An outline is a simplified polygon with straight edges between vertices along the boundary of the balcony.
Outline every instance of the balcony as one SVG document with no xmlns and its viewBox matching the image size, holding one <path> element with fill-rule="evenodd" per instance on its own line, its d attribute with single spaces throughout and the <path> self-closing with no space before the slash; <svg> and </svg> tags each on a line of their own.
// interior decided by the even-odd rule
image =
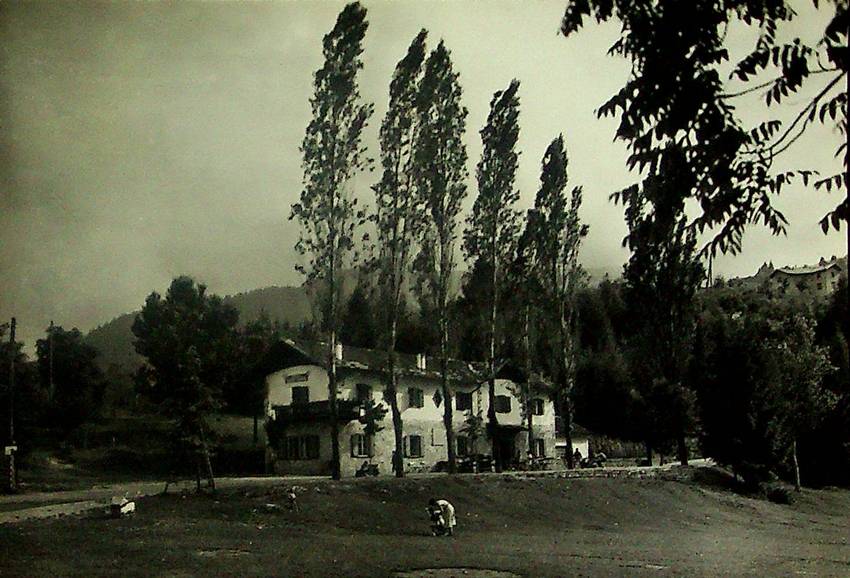
<svg viewBox="0 0 850 578">
<path fill-rule="evenodd" d="M 322 400 L 304 404 L 286 405 L 275 405 L 273 408 L 276 420 L 287 423 L 297 423 L 330 421 L 331 414 L 329 400 Z M 360 407 L 355 401 L 337 400 L 337 406 L 338 422 L 343 423 L 358 419 L 360 414 Z"/>
</svg>

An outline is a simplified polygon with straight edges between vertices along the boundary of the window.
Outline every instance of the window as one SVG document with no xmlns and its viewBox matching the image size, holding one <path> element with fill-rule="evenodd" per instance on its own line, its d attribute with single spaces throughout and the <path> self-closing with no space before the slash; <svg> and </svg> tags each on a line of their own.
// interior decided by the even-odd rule
<svg viewBox="0 0 850 578">
<path fill-rule="evenodd" d="M 439 434 L 442 433 L 435 428 L 431 428 L 431 446 L 443 446 L 445 442 L 445 436 Z"/>
<path fill-rule="evenodd" d="M 460 392 L 460 391 L 456 393 L 456 410 L 472 410 L 472 392 Z"/>
<path fill-rule="evenodd" d="M 284 446 L 285 456 L 287 460 L 298 460 L 319 459 L 319 437 L 315 435 L 305 435 L 303 436 L 289 436 L 285 438 Z"/>
<path fill-rule="evenodd" d="M 291 383 L 304 382 L 308 381 L 309 374 L 305 372 L 305 373 L 292 374 L 285 377 L 285 383 Z"/>
<path fill-rule="evenodd" d="M 408 388 L 408 403 L 409 407 L 418 408 L 424 407 L 424 394 L 423 390 L 416 388 Z"/>
<path fill-rule="evenodd" d="M 405 437 L 405 457 L 414 458 L 422 458 L 422 443 L 421 436 L 417 435 L 411 435 Z"/>
<path fill-rule="evenodd" d="M 545 457 L 545 443 L 543 438 L 535 438 L 533 446 L 534 450 L 534 456 L 540 458 Z"/>
<path fill-rule="evenodd" d="M 511 401 L 509 396 L 503 395 L 499 395 L 495 397 L 495 411 L 498 413 L 510 413 L 511 409 Z"/>
<path fill-rule="evenodd" d="M 357 401 L 362 404 L 372 400 L 372 387 L 366 384 L 357 384 L 356 387 Z"/>
<path fill-rule="evenodd" d="M 540 416 L 544 414 L 544 400 L 540 398 L 534 398 L 532 401 L 532 411 L 533 415 Z"/>
<path fill-rule="evenodd" d="M 367 457 L 371 455 L 371 446 L 369 438 L 364 434 L 353 434 L 350 439 L 351 443 L 351 457 Z"/>
<path fill-rule="evenodd" d="M 468 439 L 465 435 L 456 437 L 457 455 L 459 457 L 466 457 L 469 453 L 469 446 Z"/>
<path fill-rule="evenodd" d="M 305 405 L 309 403 L 309 387 L 305 386 L 294 386 L 292 389 L 292 405 Z"/>
</svg>

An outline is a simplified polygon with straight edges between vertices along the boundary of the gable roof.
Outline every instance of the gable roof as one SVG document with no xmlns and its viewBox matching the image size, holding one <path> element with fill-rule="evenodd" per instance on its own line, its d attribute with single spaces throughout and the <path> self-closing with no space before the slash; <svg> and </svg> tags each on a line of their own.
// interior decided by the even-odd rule
<svg viewBox="0 0 850 578">
<path fill-rule="evenodd" d="M 278 342 L 270 349 L 264 369 L 267 374 L 296 365 L 316 365 L 327 369 L 329 357 L 329 346 L 328 342 L 285 339 Z M 342 346 L 342 360 L 337 360 L 337 367 L 341 369 L 382 372 L 387 368 L 387 357 L 385 351 L 347 346 Z M 427 377 L 439 379 L 441 375 L 439 358 L 425 356 L 425 370 L 418 368 L 416 355 L 396 353 L 396 370 L 402 375 Z M 476 383 L 485 378 L 485 366 L 480 363 L 472 363 L 454 359 L 448 359 L 450 381 L 472 383 Z"/>
<path fill-rule="evenodd" d="M 329 357 L 329 346 L 328 342 L 285 339 L 279 341 L 271 347 L 262 368 L 267 375 L 276 371 L 298 365 L 316 365 L 327 369 Z M 387 351 L 347 346 L 343 345 L 342 350 L 342 359 L 337 361 L 337 367 L 343 370 L 357 370 L 384 373 L 387 367 Z M 419 369 L 417 355 L 396 353 L 396 368 L 400 375 L 441 379 L 440 359 L 434 356 L 425 356 L 425 369 Z M 449 380 L 455 383 L 477 385 L 487 380 L 487 365 L 479 362 L 469 362 L 449 358 L 448 363 Z M 511 362 L 500 364 L 496 377 L 519 382 L 523 379 L 523 372 Z M 536 386 L 549 385 L 543 377 L 533 373 L 532 381 Z"/>
<path fill-rule="evenodd" d="M 795 276 L 808 275 L 827 271 L 834 268 L 840 271 L 842 270 L 841 266 L 834 262 L 816 266 L 807 266 L 791 268 L 792 267 L 783 267 L 775 269 L 770 276 L 774 276 L 778 273 Z"/>
</svg>

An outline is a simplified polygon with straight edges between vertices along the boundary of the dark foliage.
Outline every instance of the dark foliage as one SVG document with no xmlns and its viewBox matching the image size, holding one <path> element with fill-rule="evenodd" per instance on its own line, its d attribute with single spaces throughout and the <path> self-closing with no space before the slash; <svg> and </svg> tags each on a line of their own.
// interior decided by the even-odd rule
<svg viewBox="0 0 850 578">
<path fill-rule="evenodd" d="M 816 483 L 829 471 L 808 455 L 814 448 L 804 441 L 825 432 L 819 431 L 836 415 L 836 395 L 823 385 L 833 368 L 829 366 L 826 349 L 816 344 L 810 318 L 792 302 L 779 301 L 754 292 L 743 293 L 721 288 L 704 297 L 692 379 L 698 392 L 704 452 L 721 463 L 729 465 L 751 485 L 764 482 L 772 471 L 793 481 L 795 452 L 799 460 L 802 479 L 807 484 Z M 840 464 L 848 462 L 840 453 L 833 453 L 830 469 L 841 470 Z M 823 438 L 820 444 L 831 445 L 833 441 Z"/>
<path fill-rule="evenodd" d="M 64 330 L 60 325 L 48 329 L 48 337 L 37 341 L 38 370 L 43 390 L 50 395 L 51 356 L 50 352 L 52 343 L 52 358 L 53 392 L 49 402 L 50 426 L 58 428 L 65 437 L 73 430 L 86 422 L 94 420 L 100 413 L 106 381 L 104 375 L 96 362 L 97 354 L 95 348 L 85 343 L 81 332 L 75 328 L 69 331 Z"/>
<path fill-rule="evenodd" d="M 156 291 L 150 295 L 133 325 L 136 351 L 147 359 L 137 375 L 137 382 L 141 392 L 157 405 L 160 411 L 175 421 L 175 440 L 177 451 L 195 466 L 199 478 L 203 470 L 214 488 L 211 465 L 211 431 L 207 420 L 211 413 L 221 407 L 221 393 L 238 382 L 239 374 L 237 321 L 239 313 L 219 297 L 207 294 L 205 286 L 184 275 L 173 280 L 164 299 Z"/>
</svg>

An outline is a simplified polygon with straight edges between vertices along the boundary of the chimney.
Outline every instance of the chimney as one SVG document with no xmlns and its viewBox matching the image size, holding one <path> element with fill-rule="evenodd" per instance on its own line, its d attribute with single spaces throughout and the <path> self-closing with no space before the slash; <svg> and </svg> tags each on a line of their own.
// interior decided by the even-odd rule
<svg viewBox="0 0 850 578">
<path fill-rule="evenodd" d="M 338 362 L 343 360 L 343 344 L 338 342 L 335 346 L 335 358 Z"/>
<path fill-rule="evenodd" d="M 417 355 L 417 369 L 424 371 L 426 370 L 426 357 L 424 353 L 420 353 L 418 354 Z"/>
</svg>

